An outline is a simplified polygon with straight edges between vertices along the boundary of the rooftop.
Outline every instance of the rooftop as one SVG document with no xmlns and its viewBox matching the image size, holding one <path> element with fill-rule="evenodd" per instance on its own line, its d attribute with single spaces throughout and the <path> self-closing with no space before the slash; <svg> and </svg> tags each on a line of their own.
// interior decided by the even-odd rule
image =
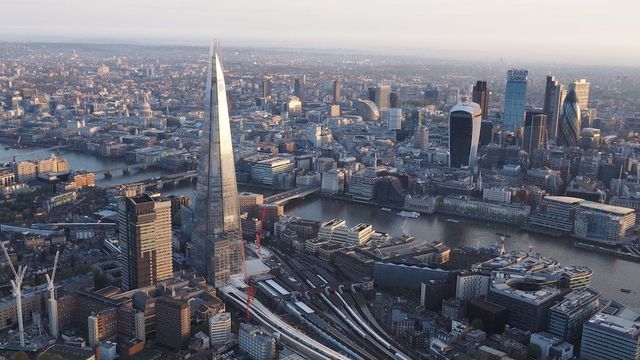
<svg viewBox="0 0 640 360">
<path fill-rule="evenodd" d="M 589 288 L 586 288 L 579 291 L 573 292 L 566 295 L 564 299 L 559 303 L 553 306 L 550 310 L 555 312 L 559 312 L 565 314 L 569 314 L 581 308 L 585 305 L 599 298 L 600 294 L 596 291 Z"/>
</svg>

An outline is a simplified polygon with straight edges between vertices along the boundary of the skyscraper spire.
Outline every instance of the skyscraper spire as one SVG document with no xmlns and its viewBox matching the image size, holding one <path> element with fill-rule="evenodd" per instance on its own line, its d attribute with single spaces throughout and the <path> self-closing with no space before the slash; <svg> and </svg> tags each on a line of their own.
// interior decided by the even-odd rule
<svg viewBox="0 0 640 360">
<path fill-rule="evenodd" d="M 190 257 L 193 265 L 212 285 L 219 285 L 227 281 L 230 276 L 241 272 L 241 234 L 240 217 L 234 159 L 224 76 L 219 54 L 219 46 L 217 42 L 210 47 L 210 60 L 206 83 L 205 106 L 197 182 L 193 245 Z"/>
</svg>

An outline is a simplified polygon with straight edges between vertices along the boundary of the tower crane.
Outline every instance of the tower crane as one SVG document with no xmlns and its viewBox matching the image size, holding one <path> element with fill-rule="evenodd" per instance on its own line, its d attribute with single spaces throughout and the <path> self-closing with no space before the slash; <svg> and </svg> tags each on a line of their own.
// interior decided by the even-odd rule
<svg viewBox="0 0 640 360">
<path fill-rule="evenodd" d="M 17 312 L 20 344 L 23 349 L 25 346 L 25 338 L 23 318 L 22 311 L 22 296 L 21 289 L 22 283 L 24 279 L 27 267 L 25 266 L 20 266 L 16 269 L 13 264 L 4 243 L 0 241 L 0 245 L 6 257 L 14 276 L 14 280 L 11 280 L 11 285 L 13 289 L 16 299 Z"/>
<path fill-rule="evenodd" d="M 58 321 L 57 302 L 55 298 L 55 292 L 54 281 L 57 268 L 58 261 L 59 255 L 59 251 L 56 251 L 55 258 L 51 275 L 45 274 L 47 283 L 47 289 L 49 292 L 50 297 L 48 301 L 48 306 L 49 329 L 51 337 L 58 338 Z"/>
</svg>

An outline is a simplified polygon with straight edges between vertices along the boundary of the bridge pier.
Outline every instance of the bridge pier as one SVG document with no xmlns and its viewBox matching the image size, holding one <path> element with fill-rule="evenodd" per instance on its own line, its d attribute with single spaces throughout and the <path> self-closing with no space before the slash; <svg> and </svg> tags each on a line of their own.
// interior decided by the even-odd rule
<svg viewBox="0 0 640 360">
<path fill-rule="evenodd" d="M 129 175 L 130 173 L 130 169 L 127 167 L 126 167 L 122 169 L 123 175 Z"/>
<path fill-rule="evenodd" d="M 112 178 L 112 171 L 110 170 L 108 170 L 104 172 L 104 177 L 108 179 Z"/>
</svg>

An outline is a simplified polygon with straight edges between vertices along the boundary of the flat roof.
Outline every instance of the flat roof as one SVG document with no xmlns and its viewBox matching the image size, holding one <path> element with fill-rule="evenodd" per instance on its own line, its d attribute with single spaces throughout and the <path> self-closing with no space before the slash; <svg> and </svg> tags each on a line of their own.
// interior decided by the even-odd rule
<svg viewBox="0 0 640 360">
<path fill-rule="evenodd" d="M 545 196 L 543 200 L 548 199 L 553 201 L 565 203 L 569 204 L 573 204 L 583 202 L 587 201 L 586 200 L 581 198 L 565 196 Z"/>
<path fill-rule="evenodd" d="M 626 215 L 635 212 L 634 209 L 618 206 L 600 203 L 596 202 L 586 201 L 580 204 L 579 207 L 592 209 L 600 211 L 607 212 L 619 215 Z"/>
</svg>

